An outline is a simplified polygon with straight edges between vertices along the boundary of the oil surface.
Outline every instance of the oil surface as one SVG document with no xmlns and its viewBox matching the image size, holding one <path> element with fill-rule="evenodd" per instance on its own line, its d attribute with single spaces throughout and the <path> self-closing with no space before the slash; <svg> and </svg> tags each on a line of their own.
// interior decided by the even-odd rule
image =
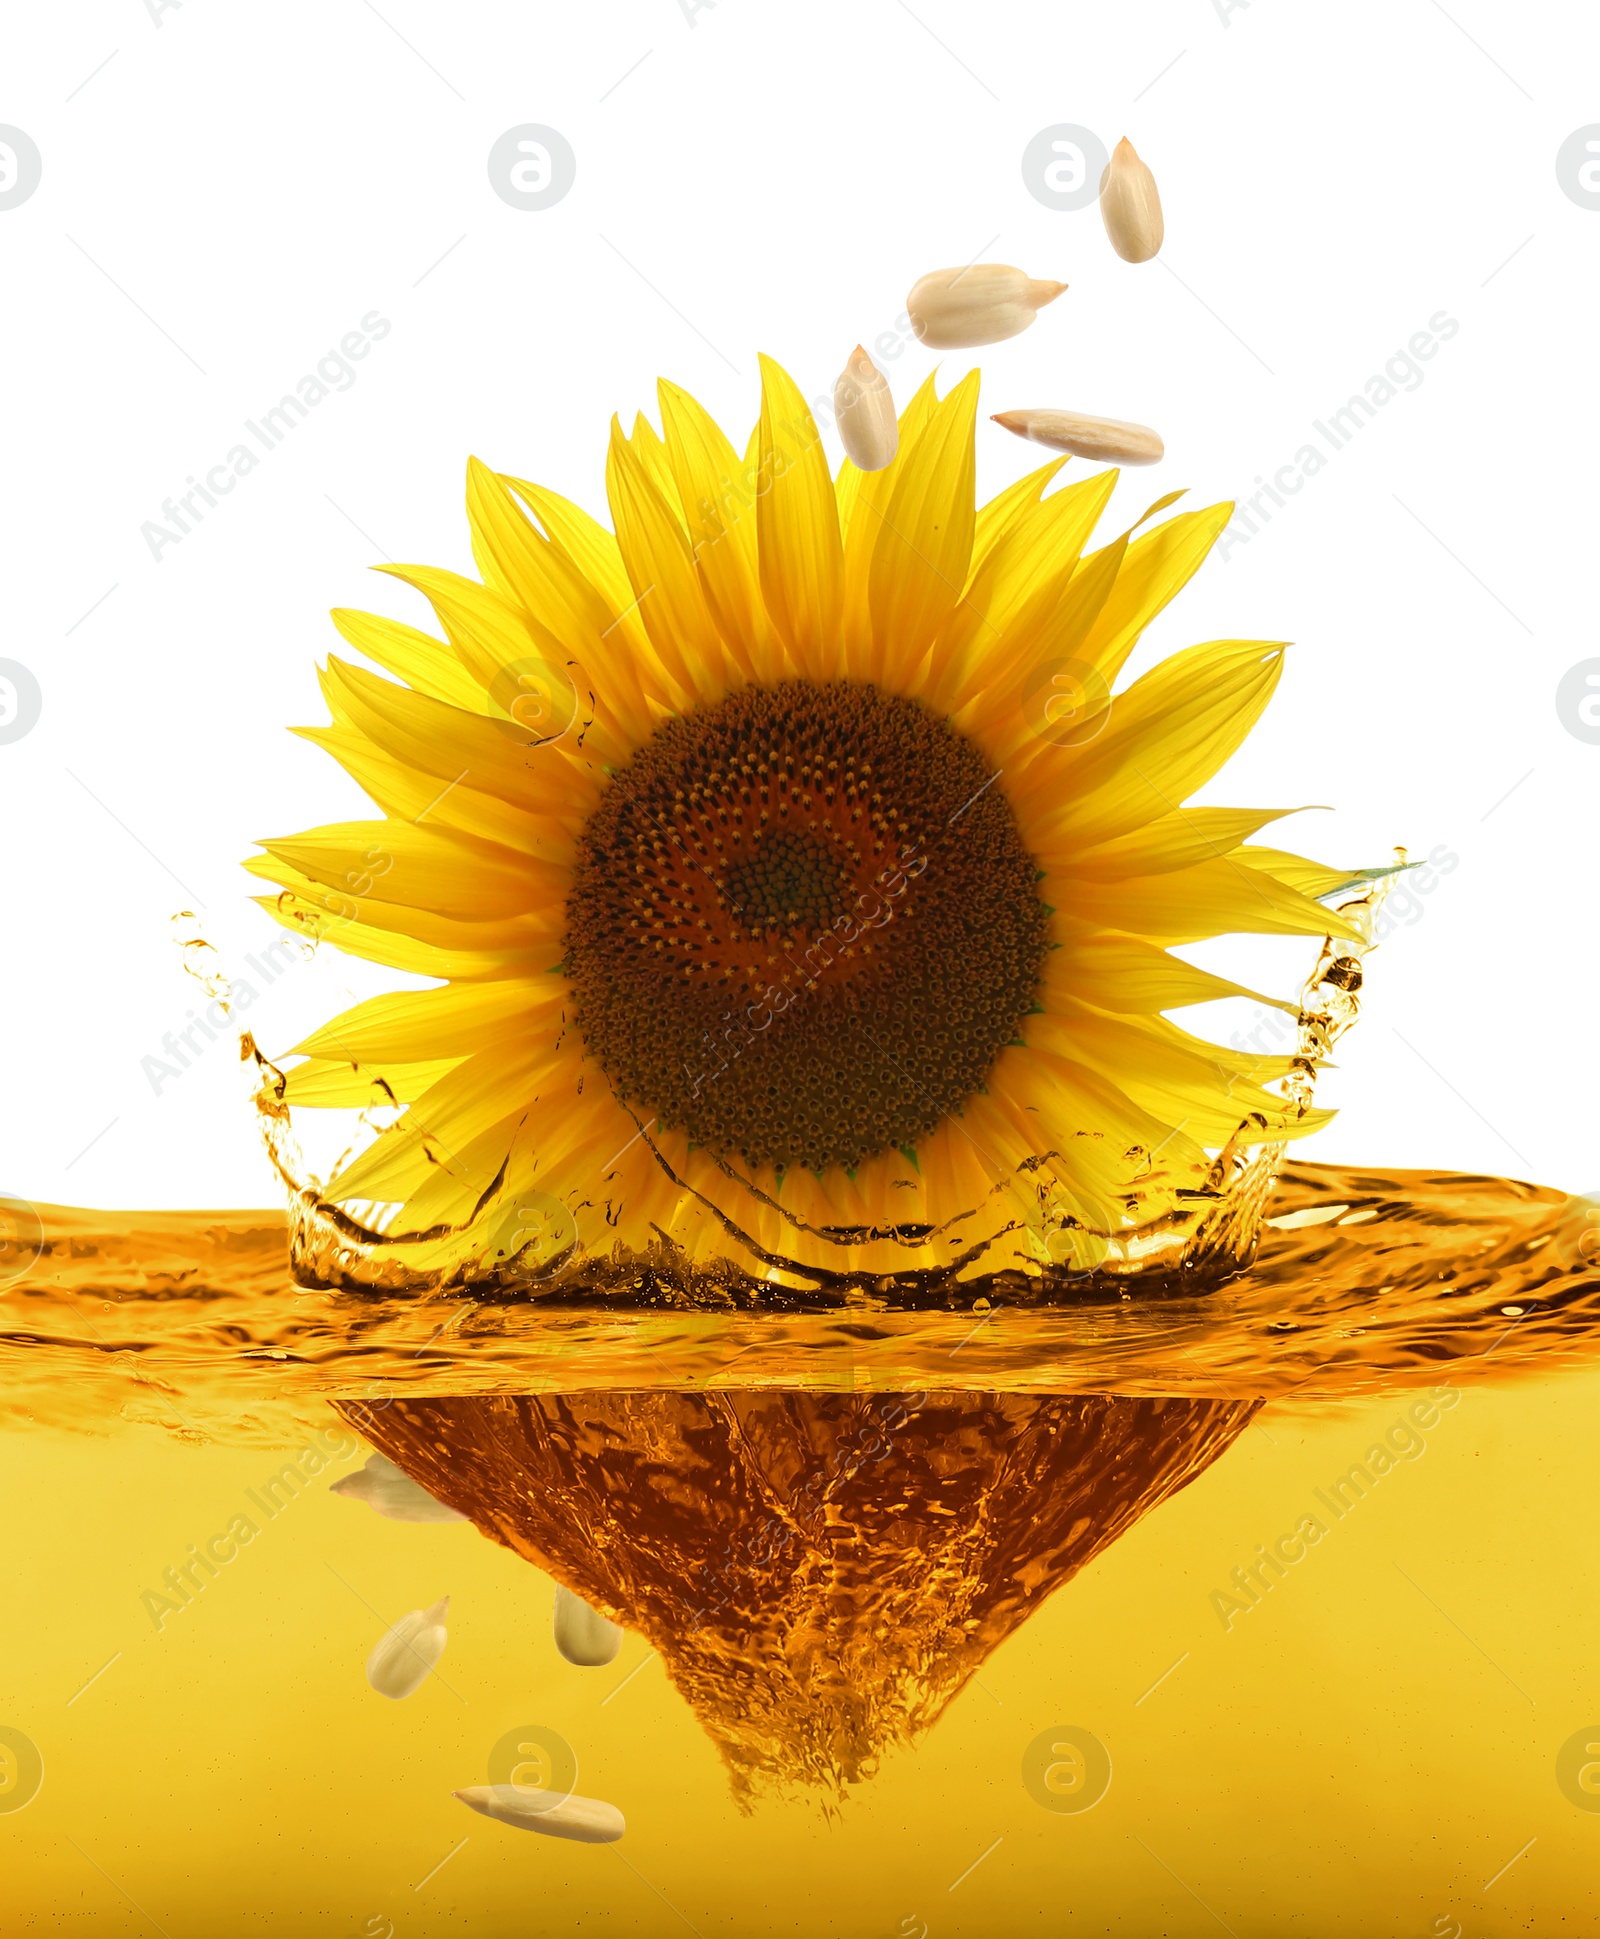
<svg viewBox="0 0 1600 1939">
<path fill-rule="evenodd" d="M 1396 1378 L 1444 1371 L 1467 1382 L 1588 1361 L 1600 1337 L 1600 1203 L 1501 1178 L 1295 1165 L 1279 1177 L 1253 1264 L 1209 1290 L 1158 1298 L 1104 1289 L 1044 1311 L 979 1299 L 956 1311 L 906 1311 L 863 1298 L 841 1312 L 696 1312 L 600 1302 L 546 1311 L 536 1302 L 442 1294 L 424 1298 L 298 1287 L 287 1268 L 285 1223 L 279 1213 L 104 1213 L 45 1207 L 38 1254 L 0 1298 L 6 1393 L 35 1419 L 74 1423 L 94 1388 L 108 1407 L 181 1426 L 185 1416 L 222 1431 L 241 1416 L 293 1425 L 317 1399 L 661 1388 L 949 1389 L 1322 1400 L 1376 1392 Z"/>
</svg>

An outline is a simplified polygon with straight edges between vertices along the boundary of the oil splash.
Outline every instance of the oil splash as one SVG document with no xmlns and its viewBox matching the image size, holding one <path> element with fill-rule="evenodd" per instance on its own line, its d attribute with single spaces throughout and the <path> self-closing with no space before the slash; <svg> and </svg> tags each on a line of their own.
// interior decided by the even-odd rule
<svg viewBox="0 0 1600 1939">
<path fill-rule="evenodd" d="M 295 1143 L 285 1075 L 263 1059 L 246 1032 L 243 1045 L 262 1075 L 254 1101 L 270 1158 L 290 1195 L 292 1269 L 301 1284 L 423 1296 L 453 1292 L 563 1304 L 637 1305 L 769 1312 L 851 1307 L 864 1298 L 935 1310 L 985 1297 L 1044 1304 L 1094 1298 L 1134 1283 L 1143 1295 L 1217 1284 L 1252 1260 L 1287 1145 L 1263 1140 L 1267 1119 L 1248 1116 L 1218 1152 L 1200 1185 L 1130 1194 L 1120 1222 L 1095 1231 L 1054 1207 L 1046 1163 L 1031 1161 L 992 1188 L 985 1202 L 946 1222 L 951 1257 L 940 1266 L 885 1270 L 881 1264 L 833 1269 L 806 1264 L 765 1248 L 728 1222 L 709 1256 L 695 1258 L 664 1235 L 638 1251 L 616 1242 L 607 1253 L 585 1248 L 576 1209 L 542 1193 L 501 1194 L 491 1187 L 470 1223 L 411 1234 L 384 1229 L 396 1210 L 330 1202 Z M 1359 995 L 1381 905 L 1408 863 L 1399 848 L 1393 868 L 1351 878 L 1361 889 L 1336 907 L 1360 941 L 1325 941 L 1299 999 L 1296 1052 L 1279 1092 L 1298 1121 L 1313 1109 L 1318 1072 L 1359 1015 Z M 373 1107 L 362 1117 L 362 1137 L 376 1136 L 401 1108 L 380 1074 L 373 1075 Z M 325 916 L 308 927 L 310 947 L 332 933 Z"/>
<path fill-rule="evenodd" d="M 636 1304 L 361 1295 L 303 1288 L 290 1275 L 283 1213 L 98 1212 L 39 1206 L 40 1256 L 0 1294 L 0 1389 L 17 1411 L 70 1428 L 115 1411 L 225 1438 L 292 1434 L 336 1400 L 380 1410 L 398 1399 L 625 1390 L 989 1391 L 1277 1400 L 1318 1405 L 1439 1378 L 1465 1384 L 1549 1377 L 1600 1358 L 1600 1202 L 1502 1178 L 1294 1164 L 1279 1177 L 1252 1265 L 1220 1285 L 1158 1300 L 1113 1290 L 1068 1306 L 1016 1298 L 909 1311 L 866 1297 L 844 1312 L 718 1312 Z"/>
</svg>

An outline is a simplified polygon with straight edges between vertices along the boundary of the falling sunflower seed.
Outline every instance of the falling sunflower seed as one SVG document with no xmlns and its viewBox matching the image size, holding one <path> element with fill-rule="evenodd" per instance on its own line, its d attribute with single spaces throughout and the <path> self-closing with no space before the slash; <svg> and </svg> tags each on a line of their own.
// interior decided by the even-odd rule
<svg viewBox="0 0 1600 1939">
<path fill-rule="evenodd" d="M 1156 257 L 1164 238 L 1164 222 L 1155 177 L 1125 136 L 1118 144 L 1101 178 L 1099 204 L 1107 234 L 1118 255 L 1130 263 L 1141 263 Z"/>
<path fill-rule="evenodd" d="M 330 1485 L 330 1491 L 344 1498 L 362 1502 L 376 1513 L 390 1520 L 413 1523 L 438 1523 L 463 1521 L 467 1518 L 429 1494 L 384 1455 L 375 1452 L 361 1469 L 341 1477 Z"/>
<path fill-rule="evenodd" d="M 1137 465 L 1156 463 L 1164 456 L 1164 445 L 1159 434 L 1147 426 L 1060 410 L 1036 409 L 1011 411 L 995 414 L 992 420 L 1017 435 L 1046 446 L 1092 460 Z"/>
<path fill-rule="evenodd" d="M 552 1630 L 557 1649 L 566 1661 L 580 1667 L 598 1667 L 611 1663 L 618 1654 L 624 1631 L 563 1585 L 556 1585 Z"/>
<path fill-rule="evenodd" d="M 365 1673 L 370 1686 L 378 1693 L 393 1700 L 406 1699 L 418 1689 L 442 1657 L 448 1640 L 444 1622 L 450 1599 L 448 1595 L 426 1609 L 410 1611 L 387 1630 L 369 1655 Z"/>
<path fill-rule="evenodd" d="M 971 347 L 1007 340 L 1032 325 L 1038 310 L 1054 300 L 1068 287 L 1062 282 L 1032 279 L 1018 268 L 997 264 L 973 264 L 961 268 L 936 270 L 921 277 L 907 296 L 906 308 L 917 338 L 930 349 L 951 349 Z"/>
<path fill-rule="evenodd" d="M 875 367 L 863 346 L 857 345 L 835 385 L 834 398 L 836 424 L 847 455 L 863 473 L 884 469 L 893 459 L 898 447 L 898 426 L 890 388 L 884 375 Z"/>
<path fill-rule="evenodd" d="M 548 1793 L 533 1792 L 518 1786 L 505 1784 L 476 1786 L 452 1792 L 454 1797 L 479 1813 L 513 1827 L 578 1842 L 609 1843 L 618 1841 L 625 1833 L 625 1821 L 619 1809 L 608 1803 L 572 1795 L 553 1803 Z"/>
</svg>

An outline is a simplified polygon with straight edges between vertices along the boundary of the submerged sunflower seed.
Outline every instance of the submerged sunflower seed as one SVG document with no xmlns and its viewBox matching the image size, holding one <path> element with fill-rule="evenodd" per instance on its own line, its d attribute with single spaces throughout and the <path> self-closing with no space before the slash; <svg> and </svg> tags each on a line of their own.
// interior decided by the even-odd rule
<svg viewBox="0 0 1600 1939">
<path fill-rule="evenodd" d="M 863 472 L 879 471 L 892 461 L 898 448 L 898 426 L 890 388 L 884 375 L 876 368 L 862 346 L 856 346 L 834 387 L 835 422 L 848 457 Z"/>
<path fill-rule="evenodd" d="M 618 1654 L 624 1632 L 562 1584 L 556 1586 L 552 1629 L 556 1647 L 565 1660 L 579 1667 L 598 1667 L 611 1663 Z"/>
<path fill-rule="evenodd" d="M 1130 263 L 1141 263 L 1156 257 L 1164 238 L 1164 223 L 1159 195 L 1154 176 L 1125 136 L 1118 144 L 1101 178 L 1099 204 L 1107 234 L 1118 255 Z"/>
<path fill-rule="evenodd" d="M 431 1495 L 382 1454 L 374 1453 L 361 1469 L 341 1477 L 330 1485 L 330 1491 L 345 1498 L 361 1502 L 385 1518 L 408 1523 L 436 1523 L 461 1521 L 468 1519 Z"/>
<path fill-rule="evenodd" d="M 625 1821 L 619 1809 L 607 1802 L 570 1795 L 558 1802 L 550 1802 L 550 1795 L 508 1784 L 475 1786 L 452 1792 L 454 1797 L 481 1814 L 511 1826 L 578 1842 L 607 1843 L 618 1841 L 625 1834 Z"/>
<path fill-rule="evenodd" d="M 1164 456 L 1164 445 L 1158 433 L 1143 425 L 1051 409 L 1032 409 L 996 413 L 992 420 L 1015 434 L 1049 447 L 1092 460 L 1137 465 L 1156 463 Z"/>
<path fill-rule="evenodd" d="M 908 294 L 906 307 L 917 338 L 932 349 L 964 348 L 994 343 L 1013 337 L 1031 325 L 1038 310 L 1058 297 L 1068 286 L 1061 282 L 1031 279 L 1019 268 L 998 264 L 973 264 L 962 268 L 937 270 L 921 277 Z"/>
<path fill-rule="evenodd" d="M 370 1686 L 378 1693 L 394 1700 L 406 1698 L 420 1687 L 444 1653 L 448 1638 L 444 1623 L 450 1599 L 446 1596 L 427 1609 L 415 1610 L 401 1617 L 380 1639 L 367 1660 L 366 1675 Z"/>
</svg>

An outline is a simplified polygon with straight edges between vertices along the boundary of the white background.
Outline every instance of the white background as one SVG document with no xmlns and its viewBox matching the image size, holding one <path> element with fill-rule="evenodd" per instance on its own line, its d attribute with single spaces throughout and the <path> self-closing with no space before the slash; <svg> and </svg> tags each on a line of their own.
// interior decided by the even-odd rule
<svg viewBox="0 0 1600 1939">
<path fill-rule="evenodd" d="M 471 570 L 461 493 L 467 454 L 552 485 L 600 514 L 608 417 L 650 411 L 658 372 L 694 390 L 742 442 L 756 411 L 756 349 L 778 355 L 812 396 L 828 389 L 851 345 L 892 327 L 918 274 L 975 258 L 1015 263 L 1072 286 L 1024 337 L 981 353 L 985 410 L 1056 404 L 1155 424 L 1168 459 L 1124 480 L 1112 517 L 1182 484 L 1196 504 L 1252 491 L 1441 309 L 1460 333 L 1256 538 L 1210 565 L 1149 634 L 1135 666 L 1190 640 L 1250 635 L 1298 642 L 1267 720 L 1208 799 L 1335 806 L 1279 837 L 1331 861 L 1366 863 L 1443 844 L 1460 861 L 1372 960 L 1367 1013 L 1325 1090 L 1343 1114 L 1305 1153 L 1324 1160 L 1506 1171 L 1580 1189 L 1597 1182 L 1594 831 L 1600 751 L 1564 732 L 1554 705 L 1559 676 L 1594 654 L 1595 259 L 1600 221 L 1560 192 L 1556 149 L 1600 113 L 1600 21 L 1589 9 L 1410 0 L 1351 6 L 1170 0 L 1120 7 L 725 1 L 627 0 L 601 8 L 347 0 L 256 5 L 80 0 L 70 7 L 8 9 L 0 35 L 0 120 L 26 129 L 44 156 L 39 191 L 0 217 L 0 328 L 5 384 L 0 654 L 28 665 L 44 692 L 39 725 L 0 752 L 7 920 L 1 963 L 7 1058 L 0 1185 L 35 1199 L 109 1205 L 251 1205 L 275 1195 L 225 1045 L 155 1095 L 140 1066 L 197 1001 L 168 932 L 187 905 L 234 968 L 275 934 L 237 864 L 254 839 L 364 810 L 331 761 L 284 730 L 324 721 L 313 664 L 337 644 L 325 609 L 353 603 L 428 624 L 421 600 L 365 569 L 386 557 Z M 1159 178 L 1168 236 L 1160 261 L 1135 269 L 1112 255 L 1096 211 L 1053 212 L 1028 195 L 1019 166 L 1028 138 L 1059 121 L 1132 138 Z M 394 326 L 357 373 L 157 564 L 139 529 L 374 308 Z M 524 213 L 492 194 L 485 159 L 496 136 L 524 121 L 556 126 L 577 152 L 577 184 L 557 208 Z M 279 1053 L 333 1007 L 397 980 L 324 951 L 269 990 L 250 1018 Z M 980 419 L 980 495 L 1018 477 L 1040 455 Z M 1278 944 L 1224 953 L 1286 995 L 1307 952 Z M 934 361 L 915 343 L 886 368 L 902 403 Z"/>
</svg>

